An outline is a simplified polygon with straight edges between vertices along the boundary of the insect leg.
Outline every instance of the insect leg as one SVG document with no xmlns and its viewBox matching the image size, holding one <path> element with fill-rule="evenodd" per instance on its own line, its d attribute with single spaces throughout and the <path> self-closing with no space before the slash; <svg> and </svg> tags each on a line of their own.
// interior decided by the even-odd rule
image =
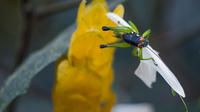
<svg viewBox="0 0 200 112">
<path fill-rule="evenodd" d="M 149 38 L 149 34 L 150 36 L 151 30 L 149 29 L 145 31 L 142 35 L 143 39 L 144 38 L 146 37 L 147 41 Z"/>
<path fill-rule="evenodd" d="M 138 56 L 138 52 L 137 51 L 138 47 L 134 47 L 133 51 L 132 52 L 133 56 Z"/>
<path fill-rule="evenodd" d="M 122 32 L 129 33 L 134 31 L 130 28 L 128 27 L 109 27 L 103 26 L 102 29 L 103 31 L 107 31 L 110 30 L 116 32 Z"/>
<path fill-rule="evenodd" d="M 129 21 L 128 20 L 128 24 L 134 29 L 137 34 L 139 34 L 138 28 L 136 26 L 133 22 Z"/>
<path fill-rule="evenodd" d="M 117 42 L 115 43 L 108 44 L 102 45 L 100 45 L 100 48 L 111 47 L 117 47 L 124 48 L 131 47 L 131 45 L 125 42 Z"/>
<path fill-rule="evenodd" d="M 140 60 L 152 60 L 155 65 L 157 66 L 157 65 L 153 58 L 143 58 L 142 52 L 142 48 L 140 48 L 139 51 L 139 56 Z"/>
</svg>

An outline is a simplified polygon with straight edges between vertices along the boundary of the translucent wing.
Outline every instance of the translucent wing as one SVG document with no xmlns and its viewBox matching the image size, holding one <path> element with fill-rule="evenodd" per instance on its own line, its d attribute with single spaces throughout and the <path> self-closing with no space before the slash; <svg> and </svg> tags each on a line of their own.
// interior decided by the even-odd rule
<svg viewBox="0 0 200 112">
<path fill-rule="evenodd" d="M 110 12 L 108 14 L 107 12 L 107 17 L 117 24 L 119 26 L 124 26 L 129 27 L 135 32 L 136 32 L 128 23 L 119 16 L 117 14 Z"/>
<path fill-rule="evenodd" d="M 138 77 L 150 88 L 152 87 L 152 83 L 156 82 L 156 74 L 157 68 L 152 60 L 140 60 L 140 63 L 138 67 L 135 71 L 135 75 Z M 151 57 L 148 53 L 144 52 L 142 52 L 143 58 L 148 59 L 146 58 L 151 58 Z M 139 51 L 139 48 L 138 49 Z M 144 51 L 144 48 L 143 49 Z"/>
<path fill-rule="evenodd" d="M 156 50 L 154 50 L 148 45 L 147 47 L 143 48 L 143 52 L 144 52 L 150 55 L 154 60 L 157 65 L 156 68 L 157 66 L 157 70 L 160 74 L 170 86 L 173 89 L 180 95 L 183 97 L 185 97 L 185 94 L 183 89 L 179 82 L 175 76 L 170 70 L 164 63 L 155 51 Z"/>
<path fill-rule="evenodd" d="M 142 62 L 141 61 L 138 67 L 135 72 L 136 76 L 140 78 L 149 88 L 152 88 L 152 83 L 156 82 L 156 71 L 153 67 L 149 66 L 146 62 L 145 64 L 145 61 Z"/>
</svg>

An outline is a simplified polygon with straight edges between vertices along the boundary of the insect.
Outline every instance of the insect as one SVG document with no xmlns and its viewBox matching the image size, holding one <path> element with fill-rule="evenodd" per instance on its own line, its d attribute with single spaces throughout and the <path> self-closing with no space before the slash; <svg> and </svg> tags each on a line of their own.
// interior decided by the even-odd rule
<svg viewBox="0 0 200 112">
<path fill-rule="evenodd" d="M 140 60 L 140 63 L 138 67 L 135 72 L 136 76 L 138 76 L 147 86 L 151 88 L 152 83 L 156 81 L 156 72 L 159 72 L 160 74 L 175 92 L 177 92 L 180 96 L 185 97 L 185 94 L 183 89 L 181 85 L 175 76 L 171 71 L 165 64 L 160 57 L 157 51 L 154 50 L 149 44 L 149 36 L 151 32 L 151 30 L 149 30 L 145 31 L 141 36 L 136 26 L 130 21 L 128 21 L 128 23 L 120 17 L 114 13 L 107 13 L 107 17 L 117 24 L 120 27 L 111 27 L 103 26 L 102 29 L 104 31 L 113 31 L 115 36 L 116 37 L 120 39 L 120 41 L 114 43 L 108 44 L 100 45 L 100 48 L 113 47 L 119 47 L 124 48 L 134 46 L 133 53 L 134 56 L 138 56 Z"/>
<path fill-rule="evenodd" d="M 102 26 L 103 31 L 113 30 L 116 34 L 117 37 L 121 38 L 126 42 L 134 46 L 137 46 L 139 48 L 146 47 L 148 44 L 148 40 L 141 36 L 139 34 L 132 31 L 130 30 L 133 30 L 128 27 L 117 27 L 115 28 L 103 26 L 103 28 Z M 121 29 L 127 30 L 127 33 L 118 33 L 118 30 L 122 30 Z M 102 45 L 99 47 L 103 48 L 108 46 L 107 45 Z M 148 31 L 150 31 L 149 29 Z"/>
</svg>

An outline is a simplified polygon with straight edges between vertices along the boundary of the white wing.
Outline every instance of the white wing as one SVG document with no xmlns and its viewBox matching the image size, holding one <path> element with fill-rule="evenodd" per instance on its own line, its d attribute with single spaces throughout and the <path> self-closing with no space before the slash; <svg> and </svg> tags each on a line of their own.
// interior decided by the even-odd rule
<svg viewBox="0 0 200 112">
<path fill-rule="evenodd" d="M 142 62 L 141 61 L 138 67 L 135 72 L 136 76 L 140 78 L 149 88 L 152 88 L 152 82 L 153 84 L 156 80 L 156 71 L 153 67 L 149 66 L 146 62 L 145 64 L 145 61 Z"/>
<path fill-rule="evenodd" d="M 143 49 L 143 52 L 145 52 L 150 55 L 151 55 L 151 56 L 154 60 L 157 65 L 156 68 L 157 66 L 157 70 L 160 74 L 171 87 L 173 89 L 180 95 L 183 97 L 185 97 L 185 94 L 183 89 L 179 82 L 175 76 L 170 70 L 164 63 L 154 50 L 148 45 L 148 46 Z"/>
<path fill-rule="evenodd" d="M 128 23 L 119 16 L 117 14 L 110 12 L 108 14 L 107 12 L 107 17 L 117 24 L 119 26 L 124 26 L 129 27 L 135 32 L 136 32 Z"/>
<path fill-rule="evenodd" d="M 150 88 L 152 87 L 152 83 L 156 82 L 156 74 L 157 68 L 152 60 L 140 60 L 140 63 L 138 67 L 135 71 L 136 76 L 137 76 Z M 148 53 L 144 52 L 143 53 L 143 58 L 148 59 L 146 58 L 151 58 L 151 57 Z M 138 50 L 139 52 L 139 47 Z"/>
</svg>

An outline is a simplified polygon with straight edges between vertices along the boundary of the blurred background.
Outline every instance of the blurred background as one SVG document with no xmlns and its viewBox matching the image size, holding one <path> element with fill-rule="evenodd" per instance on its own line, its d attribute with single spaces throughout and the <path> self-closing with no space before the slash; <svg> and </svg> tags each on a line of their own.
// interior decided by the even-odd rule
<svg viewBox="0 0 200 112">
<path fill-rule="evenodd" d="M 200 112 L 200 74 L 198 70 L 200 66 L 200 4 L 200 0 L 126 0 L 122 3 L 125 7 L 125 19 L 133 21 L 141 32 L 151 28 L 152 32 L 150 39 L 150 43 L 153 48 L 159 52 L 161 57 L 168 66 L 175 74 L 185 90 L 186 96 L 185 100 L 189 106 L 189 110 L 195 112 Z M 81 0 L 0 0 L 0 87 L 2 83 L 27 56 L 33 52 L 41 48 L 56 37 L 59 33 L 76 21 L 76 16 L 78 5 Z M 113 89 L 117 97 L 116 104 L 145 103 L 149 103 L 154 107 L 156 112 L 184 112 L 185 110 L 183 105 L 179 98 L 180 97 L 173 97 L 169 86 L 158 73 L 157 78 L 157 82 L 153 84 L 153 88 L 149 89 L 143 82 L 134 75 L 134 72 L 139 63 L 139 60 L 131 55 L 131 49 L 117 49 L 114 62 L 115 78 Z M 53 107 L 51 99 L 51 95 L 54 79 L 54 62 L 44 69 L 34 78 L 27 94 L 23 95 L 10 106 L 9 112 L 51 112 Z"/>
</svg>

